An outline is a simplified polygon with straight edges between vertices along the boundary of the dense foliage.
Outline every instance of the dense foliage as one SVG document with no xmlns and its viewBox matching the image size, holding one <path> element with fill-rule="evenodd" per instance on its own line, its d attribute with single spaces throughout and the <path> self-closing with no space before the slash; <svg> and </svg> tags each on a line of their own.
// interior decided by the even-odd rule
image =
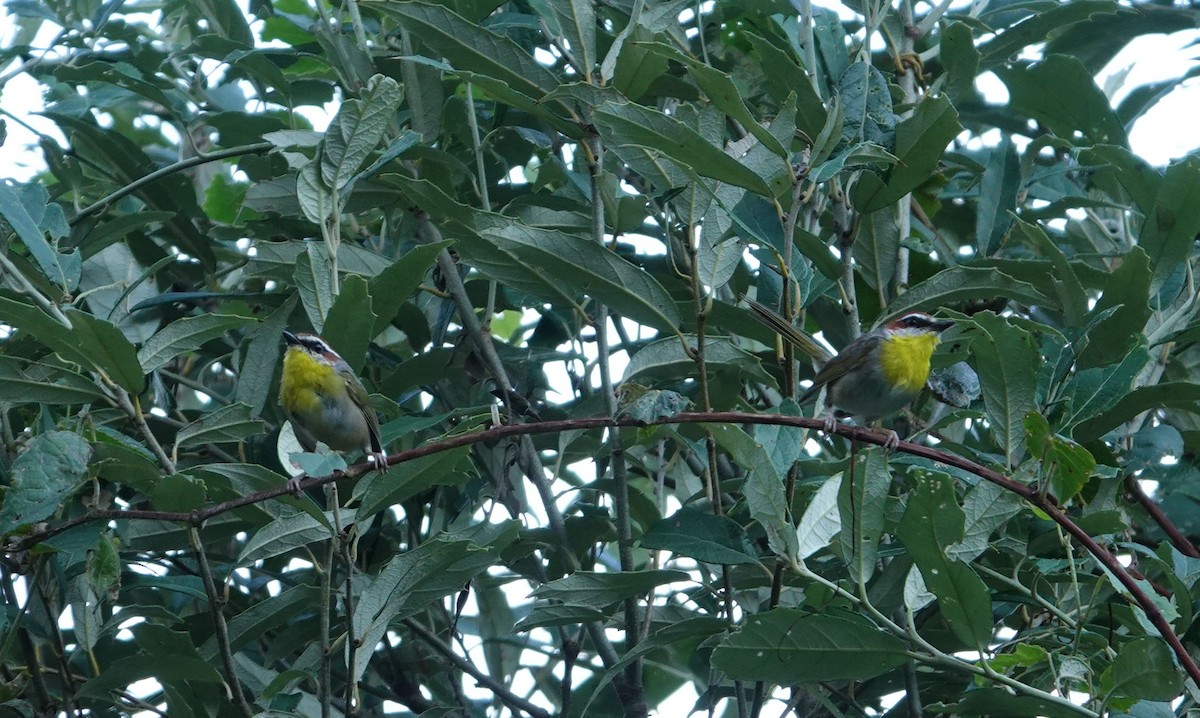
<svg viewBox="0 0 1200 718">
<path fill-rule="evenodd" d="M 783 715 L 1176 715 L 1196 706 L 1200 535 L 1200 301 L 1197 296 L 1200 158 L 1154 168 L 1129 150 L 1128 129 L 1183 79 L 1124 89 L 1117 71 L 1102 89 L 1094 79 L 1131 37 L 1195 27 L 1200 9 L 1104 0 L 957 3 L 849 2 L 838 12 L 802 1 L 375 0 L 7 1 L 17 29 L 2 78 L 35 78 L 58 133 L 38 142 L 47 169 L 32 182 L 0 181 L 0 403 L 4 612 L 0 616 L 0 709 L 11 715 L 342 715 L 504 716 Z M 936 354 L 932 390 L 888 424 L 915 441 L 887 454 L 876 431 L 814 432 L 813 406 L 796 403 L 814 366 L 752 317 L 741 297 L 751 296 L 836 348 L 885 319 L 916 308 L 957 319 Z M 328 455 L 299 457 L 309 475 L 299 496 L 284 489 L 295 446 L 276 400 L 283 329 L 320 332 L 365 379 L 397 463 L 384 475 Z M 979 93 L 981 75 L 1007 92 Z"/>
</svg>

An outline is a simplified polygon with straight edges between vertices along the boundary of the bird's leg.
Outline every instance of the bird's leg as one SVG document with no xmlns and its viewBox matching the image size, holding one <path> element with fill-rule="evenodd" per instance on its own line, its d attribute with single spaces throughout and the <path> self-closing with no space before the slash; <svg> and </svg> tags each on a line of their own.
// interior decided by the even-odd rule
<svg viewBox="0 0 1200 718">
<path fill-rule="evenodd" d="M 302 495 L 301 484 L 303 479 L 308 478 L 308 474 L 305 472 L 300 472 L 302 473 L 290 477 L 286 483 L 287 488 L 292 495 L 298 498 Z"/>
</svg>

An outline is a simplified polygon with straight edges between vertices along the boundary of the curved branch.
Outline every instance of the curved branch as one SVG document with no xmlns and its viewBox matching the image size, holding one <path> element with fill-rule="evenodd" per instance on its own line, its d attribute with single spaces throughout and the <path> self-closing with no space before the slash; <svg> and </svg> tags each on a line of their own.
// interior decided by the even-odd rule
<svg viewBox="0 0 1200 718">
<path fill-rule="evenodd" d="M 184 159 L 158 169 L 124 186 L 86 207 L 68 221 L 69 225 L 73 226 L 83 219 L 99 212 L 114 202 L 168 175 L 210 162 L 248 154 L 262 153 L 272 149 L 276 146 L 269 142 L 263 142 L 231 148 Z"/>
<path fill-rule="evenodd" d="M 1025 485 L 971 460 L 937 448 L 901 441 L 896 451 L 924 458 L 966 471 L 1016 494 L 1041 510 L 1073 537 L 1120 582 L 1132 603 L 1137 605 L 1170 646 L 1190 679 L 1200 686 L 1200 668 L 1174 632 L 1169 622 L 1129 572 L 1110 551 L 1103 547 L 1065 513 L 1053 496 L 1041 494 L 1036 486 Z M 389 466 L 482 441 L 492 442 L 512 437 L 577 430 L 690 423 L 770 424 L 822 430 L 823 420 L 813 418 L 731 411 L 702 413 L 687 412 L 649 422 L 627 418 L 595 417 L 501 426 L 425 444 L 387 457 Z M 81 516 L 27 535 L 4 550 L 10 552 L 28 549 L 38 542 L 71 528 L 91 521 L 139 518 L 200 524 L 208 519 L 242 507 L 291 493 L 287 484 L 276 486 L 190 512 L 135 510 L 93 510 Z M 861 443 L 884 446 L 890 438 L 890 433 L 838 423 L 832 433 Z M 344 471 L 321 477 L 310 477 L 301 482 L 302 490 L 345 479 L 356 478 L 374 469 L 371 462 L 361 462 Z"/>
</svg>

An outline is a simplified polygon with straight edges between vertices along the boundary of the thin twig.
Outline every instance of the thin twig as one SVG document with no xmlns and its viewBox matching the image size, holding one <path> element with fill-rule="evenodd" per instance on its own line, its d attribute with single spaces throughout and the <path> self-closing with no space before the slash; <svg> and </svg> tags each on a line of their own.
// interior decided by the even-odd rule
<svg viewBox="0 0 1200 718">
<path fill-rule="evenodd" d="M 195 554 L 209 603 L 214 622 L 215 636 L 226 675 L 227 688 L 234 703 L 244 718 L 253 718 L 254 712 L 248 703 L 237 675 L 223 609 L 224 602 L 217 590 L 211 569 L 199 535 L 198 529 L 191 525 L 188 530 L 189 541 Z"/>
<path fill-rule="evenodd" d="M 412 618 L 403 620 L 404 625 L 431 647 L 443 656 L 459 670 L 470 675 L 481 685 L 492 691 L 498 699 L 511 709 L 521 711 L 535 718 L 550 718 L 550 713 L 522 697 L 515 694 L 506 687 L 485 673 L 479 670 L 474 664 L 455 653 L 453 648 L 443 642 L 431 631 Z"/>
</svg>

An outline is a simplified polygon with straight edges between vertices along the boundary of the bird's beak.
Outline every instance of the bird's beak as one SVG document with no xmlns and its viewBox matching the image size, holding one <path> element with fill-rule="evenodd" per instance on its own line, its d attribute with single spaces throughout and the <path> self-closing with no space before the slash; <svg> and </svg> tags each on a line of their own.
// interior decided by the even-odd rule
<svg viewBox="0 0 1200 718">
<path fill-rule="evenodd" d="M 939 333 L 948 329 L 954 325 L 953 320 L 942 320 L 934 319 L 930 326 Z"/>
<path fill-rule="evenodd" d="M 282 334 L 284 340 L 287 345 L 292 346 L 296 346 L 300 345 L 300 341 L 295 335 L 288 331 L 283 331 Z"/>
</svg>

